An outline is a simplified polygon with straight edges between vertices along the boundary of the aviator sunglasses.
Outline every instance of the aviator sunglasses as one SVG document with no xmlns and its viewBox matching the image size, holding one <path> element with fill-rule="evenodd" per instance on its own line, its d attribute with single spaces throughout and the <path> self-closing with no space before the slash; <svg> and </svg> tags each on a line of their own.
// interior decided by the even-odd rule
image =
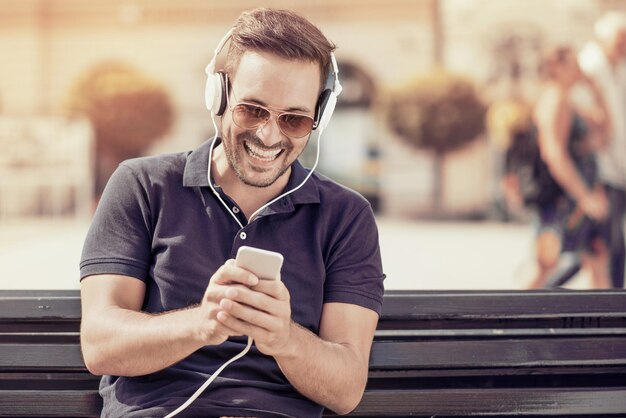
<svg viewBox="0 0 626 418">
<path fill-rule="evenodd" d="M 228 107 L 232 113 L 232 117 L 235 124 L 242 129 L 252 130 L 264 126 L 270 119 L 272 114 L 276 115 L 277 124 L 281 132 L 286 136 L 292 138 L 301 138 L 307 136 L 312 130 L 314 126 L 314 121 L 312 117 L 304 114 L 273 110 L 261 105 L 243 102 L 239 102 L 231 86 L 230 90 L 236 102 L 233 106 L 231 106 L 229 94 L 227 94 L 227 101 Z M 226 85 L 230 87 L 230 84 L 227 77 Z"/>
</svg>

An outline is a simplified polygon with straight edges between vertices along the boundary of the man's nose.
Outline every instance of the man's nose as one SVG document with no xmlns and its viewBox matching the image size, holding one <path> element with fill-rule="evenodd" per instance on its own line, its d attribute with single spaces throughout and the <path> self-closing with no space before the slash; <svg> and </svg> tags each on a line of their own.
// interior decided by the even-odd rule
<svg viewBox="0 0 626 418">
<path fill-rule="evenodd" d="M 256 133 L 257 137 L 261 139 L 265 146 L 270 147 L 282 141 L 282 133 L 278 125 L 278 120 L 275 115 L 271 115 L 269 119 L 266 123 L 262 125 L 258 128 Z"/>
</svg>

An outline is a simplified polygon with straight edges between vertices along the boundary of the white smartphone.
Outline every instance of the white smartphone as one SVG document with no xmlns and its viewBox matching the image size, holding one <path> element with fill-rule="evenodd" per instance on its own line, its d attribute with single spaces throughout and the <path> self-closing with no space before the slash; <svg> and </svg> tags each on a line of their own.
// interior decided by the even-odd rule
<svg viewBox="0 0 626 418">
<path fill-rule="evenodd" d="M 243 246 L 238 249 L 236 260 L 236 265 L 249 271 L 262 279 L 278 280 L 280 276 L 280 272 L 283 261 L 283 257 L 280 253 L 247 246 Z"/>
</svg>

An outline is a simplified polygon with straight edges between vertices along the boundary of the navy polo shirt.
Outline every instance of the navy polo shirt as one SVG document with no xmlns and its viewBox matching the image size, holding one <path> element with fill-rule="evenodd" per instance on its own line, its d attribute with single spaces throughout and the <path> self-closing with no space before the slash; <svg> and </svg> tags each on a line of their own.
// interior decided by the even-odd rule
<svg viewBox="0 0 626 418">
<path fill-rule="evenodd" d="M 323 303 L 336 302 L 355 304 L 380 312 L 383 295 L 383 277 L 376 225 L 370 205 L 360 195 L 315 172 L 301 188 L 267 207 L 249 224 L 235 202 L 220 191 L 224 200 L 238 216 L 244 227 L 240 227 L 208 187 L 207 168 L 210 145 L 210 140 L 192 152 L 129 160 L 121 164 L 108 182 L 87 235 L 80 264 L 81 278 L 97 274 L 119 274 L 133 277 L 147 284 L 143 311 L 154 313 L 183 308 L 199 303 L 214 272 L 229 258 L 234 258 L 240 245 L 248 245 L 282 253 L 285 259 L 280 275 L 291 295 L 292 320 L 318 334 Z M 323 409 L 297 392 L 286 379 L 273 358 L 262 354 L 254 346 L 247 355 L 228 366 L 197 400 L 181 416 L 195 416 L 320 417 Z M 245 347 L 247 338 L 232 338 L 218 346 L 206 346 L 173 366 L 147 376 L 129 377 L 103 376 L 99 391 L 104 399 L 103 416 L 164 416 L 185 402 L 214 371 Z M 295 161 L 286 190 L 299 186 L 309 172 Z"/>
</svg>

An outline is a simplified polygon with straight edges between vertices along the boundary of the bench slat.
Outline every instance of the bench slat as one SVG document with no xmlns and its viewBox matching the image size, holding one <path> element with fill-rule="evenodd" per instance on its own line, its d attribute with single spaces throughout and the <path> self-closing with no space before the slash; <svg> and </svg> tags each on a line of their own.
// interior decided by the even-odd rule
<svg viewBox="0 0 626 418">
<path fill-rule="evenodd" d="M 370 369 L 462 368 L 491 367 L 567 366 L 587 364 L 591 366 L 608 365 L 626 365 L 626 338 L 614 337 L 597 337 L 593 338 L 554 338 L 532 339 L 500 339 L 436 341 L 378 341 L 373 344 L 370 362 Z"/>
<path fill-rule="evenodd" d="M 23 322 L 34 319 L 67 320 L 80 320 L 80 298 L 78 292 L 71 296 L 51 296 L 47 297 L 27 296 L 13 296 L 5 294 L 10 291 L 0 292 L 0 321 L 16 321 Z"/>
<path fill-rule="evenodd" d="M 448 389 L 444 391 L 434 390 L 404 390 L 390 391 L 378 390 L 366 392 L 359 407 L 350 415 L 364 417 L 422 415 L 430 417 L 442 415 L 457 416 L 486 416 L 495 414 L 512 416 L 517 415 L 543 414 L 549 416 L 559 415 L 569 417 L 581 415 L 591 415 L 598 418 L 602 414 L 617 414 L 626 412 L 626 387 L 605 389 L 601 388 L 582 388 L 570 389 L 552 388 L 530 389 L 523 388 L 485 389 Z"/>
<path fill-rule="evenodd" d="M 596 316 L 626 318 L 626 290 L 611 289 L 586 291 L 576 290 L 516 291 L 466 291 L 454 292 L 403 290 L 386 292 L 381 321 L 398 319 L 459 318 L 544 318 L 578 316 L 592 317 Z M 72 320 L 80 320 L 80 295 L 78 290 L 54 291 L 32 291 L 0 290 L 0 321 L 7 319 L 21 321 L 40 318 L 56 318 Z"/>
<path fill-rule="evenodd" d="M 79 344 L 0 344 L 0 372 L 11 371 L 23 371 L 36 370 L 40 372 L 47 371 L 86 371 Z"/>
<path fill-rule="evenodd" d="M 600 337 L 588 338 L 584 338 L 499 339 L 420 341 L 374 341 L 370 361 L 370 370 L 449 368 L 482 368 L 548 366 L 569 366 L 578 365 L 601 366 L 605 365 L 626 366 L 626 338 L 616 337 Z M 85 370 L 79 344 L 41 344 L 0 344 L 0 371 L 35 370 Z"/>
<path fill-rule="evenodd" d="M 65 390 L 50 390 L 42 391 L 20 390 L 0 390 L 0 399 L 2 400 L 0 408 L 0 417 L 22 416 L 27 417 L 48 417 L 52 416 L 65 417 L 99 417 L 102 406 L 102 401 L 100 396 L 96 390 L 79 391 Z"/>
<path fill-rule="evenodd" d="M 386 291 L 384 302 L 382 320 L 417 318 L 545 318 L 575 316 L 593 317 L 594 316 L 623 318 L 626 314 L 626 290 L 595 290 L 591 291 L 569 290 L 554 290 L 540 291 L 463 291 L 459 292 L 449 291 Z"/>
<path fill-rule="evenodd" d="M 390 416 L 446 415 L 457 416 L 461 415 L 486 416 L 495 414 L 512 416 L 524 411 L 524 415 L 533 414 L 570 416 L 591 415 L 598 417 L 604 414 L 618 414 L 626 411 L 626 387 L 605 389 L 601 388 L 587 388 L 565 389 L 558 388 L 524 389 L 511 388 L 499 389 L 449 389 L 445 391 L 429 390 L 366 391 L 360 404 L 350 416 L 367 417 Z M 98 417 L 101 406 L 101 401 L 97 391 L 0 391 L 0 397 L 3 401 L 0 416 L 33 416 Z"/>
</svg>

